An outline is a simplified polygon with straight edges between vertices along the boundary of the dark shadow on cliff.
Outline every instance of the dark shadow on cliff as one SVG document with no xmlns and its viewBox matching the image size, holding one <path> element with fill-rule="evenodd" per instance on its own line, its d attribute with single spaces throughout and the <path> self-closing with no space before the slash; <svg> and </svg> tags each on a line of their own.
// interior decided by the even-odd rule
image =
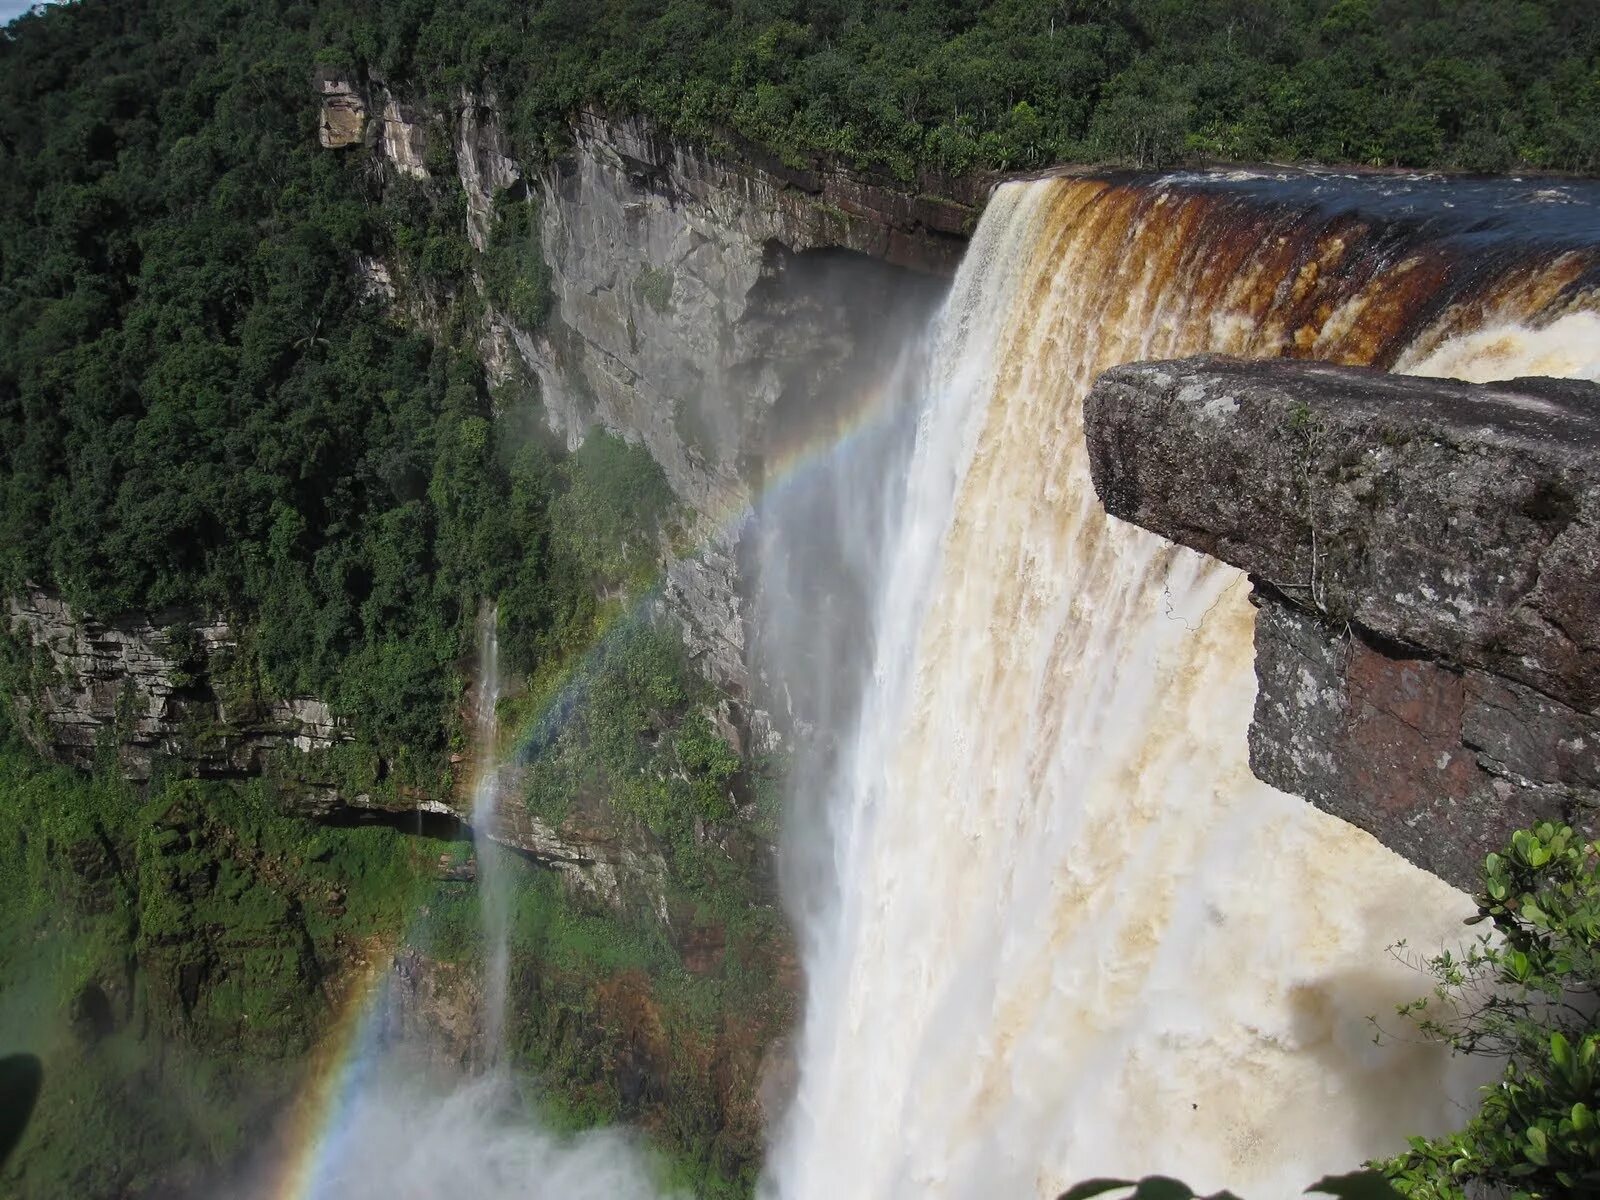
<svg viewBox="0 0 1600 1200">
<path fill-rule="evenodd" d="M 40 1059 L 30 1054 L 13 1054 L 0 1059 L 0 1167 L 4 1166 L 21 1140 L 32 1116 L 42 1087 L 43 1071 Z"/>
</svg>

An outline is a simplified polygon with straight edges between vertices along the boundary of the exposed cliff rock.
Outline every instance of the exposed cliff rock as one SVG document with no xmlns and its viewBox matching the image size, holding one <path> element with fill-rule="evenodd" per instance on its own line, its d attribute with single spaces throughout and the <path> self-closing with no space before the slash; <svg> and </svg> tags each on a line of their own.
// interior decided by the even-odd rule
<svg viewBox="0 0 1600 1200">
<path fill-rule="evenodd" d="M 918 188 L 824 164 L 796 169 L 749 147 L 722 157 L 693 142 L 660 135 L 647 121 L 579 113 L 569 151 L 535 171 L 515 160 L 494 95 L 461 90 L 447 113 L 405 104 L 376 79 L 365 86 L 318 77 L 327 102 L 349 98 L 380 114 L 366 140 L 400 175 L 426 179 L 432 130 L 446 130 L 467 210 L 466 235 L 479 252 L 488 246 L 497 192 L 532 192 L 540 202 L 540 233 L 553 301 L 551 316 L 537 329 L 520 327 L 509 313 L 488 312 L 479 347 L 492 375 L 503 380 L 524 372 L 538 378 L 550 428 L 575 447 L 596 424 L 646 446 L 691 518 L 667 561 L 658 605 L 680 625 L 691 654 L 706 676 L 739 696 L 749 697 L 744 606 L 753 583 L 741 572 L 741 530 L 773 455 L 792 448 L 848 405 L 911 323 L 923 321 L 944 277 L 953 271 L 988 188 L 985 180 L 922 180 Z M 368 295 L 404 302 L 408 318 L 426 329 L 445 327 L 436 298 L 415 295 L 386 263 L 356 264 Z"/>
<path fill-rule="evenodd" d="M 313 85 L 321 97 L 321 111 L 318 130 L 319 142 L 324 148 L 339 149 L 360 143 L 363 139 L 366 124 L 367 104 L 361 88 L 342 73 L 328 69 L 319 69 L 313 80 Z"/>
<path fill-rule="evenodd" d="M 455 166 L 467 203 L 467 234 L 475 249 L 481 251 L 485 248 L 493 216 L 494 197 L 498 190 L 512 187 L 523 179 L 524 171 L 511 155 L 508 140 L 503 132 L 497 101 L 493 95 L 477 95 L 463 88 L 453 115 Z"/>
<path fill-rule="evenodd" d="M 542 237 L 555 303 L 547 328 L 529 332 L 501 319 L 495 336 L 502 361 L 514 352 L 539 378 L 551 425 L 574 444 L 596 423 L 644 443 L 695 520 L 688 540 L 695 550 L 670 562 L 665 585 L 666 608 L 681 621 L 690 648 L 712 679 L 742 694 L 747 683 L 738 543 L 744 518 L 763 481 L 780 426 L 790 442 L 804 440 L 807 414 L 825 418 L 871 378 L 900 332 L 924 318 L 938 287 L 902 267 L 938 272 L 953 264 L 970 209 L 908 198 L 836 173 L 788 179 L 757 166 L 731 166 L 635 121 L 609 121 L 589 113 L 578 120 L 573 147 L 542 180 Z"/>
<path fill-rule="evenodd" d="M 428 142 L 423 122 L 414 111 L 387 91 L 383 91 L 379 122 L 379 134 L 383 154 L 400 173 L 416 179 L 428 179 L 430 174 L 426 165 Z"/>
<path fill-rule="evenodd" d="M 1256 578 L 1258 699 L 1250 743 L 1256 774 L 1370 830 L 1405 855 L 1458 884 L 1471 884 L 1483 854 L 1501 844 L 1509 830 L 1545 816 L 1592 824 L 1600 788 L 1600 386 L 1544 379 L 1480 386 L 1310 364 L 1249 363 L 1209 358 L 1117 368 L 1100 378 L 1086 405 L 1086 424 L 1095 482 L 1109 512 L 1247 570 Z"/>
<path fill-rule="evenodd" d="M 179 610 L 154 615 L 134 614 L 107 622 L 77 618 L 61 598 L 37 589 L 8 602 L 8 625 L 33 684 L 16 691 L 26 728 L 43 751 L 57 760 L 88 768 L 103 749 L 112 751 L 130 778 L 148 779 L 155 763 L 164 757 L 187 763 L 202 775 L 259 774 L 270 751 L 292 750 L 304 755 L 330 748 L 348 736 L 323 701 L 309 698 L 256 701 L 245 688 L 230 689 L 221 682 L 230 674 L 238 644 L 227 624 Z"/>
</svg>

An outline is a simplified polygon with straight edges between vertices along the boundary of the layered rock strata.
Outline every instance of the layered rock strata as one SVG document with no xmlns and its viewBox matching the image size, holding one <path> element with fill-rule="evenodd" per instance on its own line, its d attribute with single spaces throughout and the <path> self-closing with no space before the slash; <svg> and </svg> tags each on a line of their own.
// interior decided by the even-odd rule
<svg viewBox="0 0 1600 1200">
<path fill-rule="evenodd" d="M 515 159 L 495 96 L 462 90 L 447 113 L 401 103 L 379 80 L 322 82 L 325 126 L 337 118 L 325 105 L 356 95 L 375 117 L 366 141 L 402 175 L 426 180 L 430 137 L 448 136 L 456 178 L 435 183 L 464 190 L 469 241 L 481 252 L 488 244 L 497 192 L 533 198 L 539 203 L 541 243 L 550 274 L 551 316 L 537 329 L 524 328 L 509 313 L 488 312 L 479 346 L 493 376 L 536 376 L 549 426 L 574 448 L 597 425 L 646 446 L 688 515 L 660 582 L 659 607 L 680 626 L 692 657 L 709 678 L 748 702 L 747 600 L 754 583 L 741 566 L 744 523 L 776 460 L 816 437 L 882 372 L 889 352 L 926 315 L 958 261 L 987 192 L 986 179 L 921 179 L 913 185 L 821 163 L 796 168 L 746 145 L 725 157 L 687 140 L 664 136 L 645 120 L 578 113 L 567 152 L 535 172 Z M 393 297 L 396 282 L 385 264 L 368 262 L 360 268 L 370 294 Z M 758 713 L 741 723 L 764 726 Z"/>
<path fill-rule="evenodd" d="M 1503 844 L 1510 830 L 1544 818 L 1594 827 L 1600 782 L 1600 385 L 1537 378 L 1480 386 L 1306 363 L 1254 363 L 1204 358 L 1119 367 L 1102 376 L 1087 401 L 1085 419 L 1095 483 L 1108 512 L 1250 572 L 1255 584 L 1258 694 L 1250 736 L 1252 768 L 1262 778 L 1368 830 L 1414 861 L 1462 887 L 1474 883 L 1483 855 Z"/>
<path fill-rule="evenodd" d="M 256 701 L 245 687 L 229 689 L 224 683 L 238 645 L 228 624 L 179 609 L 159 614 L 129 614 L 106 621 L 79 618 L 60 597 L 36 588 L 10 600 L 6 614 L 10 635 L 21 654 L 31 685 L 15 690 L 24 728 L 49 757 L 85 768 L 93 767 L 102 753 L 111 753 L 129 777 L 145 781 L 162 758 L 183 762 L 204 776 L 258 775 L 272 752 L 293 751 L 303 756 L 328 749 L 349 738 L 324 702 L 313 697 Z"/>
</svg>

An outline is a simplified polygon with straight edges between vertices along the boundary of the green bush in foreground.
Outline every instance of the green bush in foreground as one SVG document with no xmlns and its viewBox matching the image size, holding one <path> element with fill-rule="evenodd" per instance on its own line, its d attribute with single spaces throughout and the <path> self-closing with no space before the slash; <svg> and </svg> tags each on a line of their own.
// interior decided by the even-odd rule
<svg viewBox="0 0 1600 1200">
<path fill-rule="evenodd" d="M 1594 996 L 1600 974 L 1600 844 L 1583 842 L 1570 828 L 1547 823 L 1515 834 L 1507 851 L 1487 857 L 1475 924 L 1488 921 L 1493 929 L 1460 955 L 1444 952 L 1423 964 L 1436 981 L 1432 995 L 1400 1008 L 1401 1015 L 1417 1021 L 1424 1033 L 1459 1053 L 1485 1055 L 1505 1061 L 1500 1079 L 1484 1088 L 1481 1109 L 1462 1130 L 1436 1139 L 1413 1138 L 1409 1151 L 1380 1165 L 1404 1195 L 1430 1200 L 1462 1200 L 1470 1194 L 1504 1195 L 1512 1200 L 1542 1200 L 1600 1193 L 1600 1028 Z"/>
</svg>

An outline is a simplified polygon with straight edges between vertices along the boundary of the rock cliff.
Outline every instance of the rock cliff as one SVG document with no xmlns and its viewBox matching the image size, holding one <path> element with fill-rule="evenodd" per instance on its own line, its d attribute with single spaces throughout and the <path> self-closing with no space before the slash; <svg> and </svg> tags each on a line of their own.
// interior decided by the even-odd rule
<svg viewBox="0 0 1600 1200">
<path fill-rule="evenodd" d="M 494 96 L 461 91 L 448 113 L 405 104 L 378 82 L 319 81 L 326 105 L 344 106 L 353 96 L 377 116 L 366 141 L 399 175 L 428 179 L 429 138 L 448 137 L 456 178 L 435 180 L 465 192 L 469 241 L 481 252 L 489 241 L 497 192 L 535 198 L 553 311 L 537 329 L 522 327 L 511 314 L 490 310 L 482 324 L 481 350 L 493 373 L 503 379 L 525 372 L 537 378 L 549 426 L 573 447 L 596 425 L 645 445 L 691 517 L 664 569 L 661 600 L 705 674 L 740 698 L 749 696 L 745 612 L 751 582 L 741 567 L 742 528 L 774 455 L 792 448 L 839 409 L 844 393 L 867 385 L 907 329 L 923 320 L 960 256 L 986 190 L 982 180 L 921 180 L 921 190 L 828 165 L 792 168 L 746 146 L 730 158 L 658 132 L 643 120 L 580 112 L 568 151 L 536 169 L 515 159 Z M 369 262 L 362 268 L 374 294 L 394 294 L 387 265 Z M 323 126 L 338 122 L 341 107 L 325 112 Z"/>
<path fill-rule="evenodd" d="M 128 614 L 106 621 L 78 618 L 60 597 L 36 588 L 8 602 L 7 620 L 27 681 L 14 692 L 24 718 L 22 725 L 42 751 L 54 759 L 89 769 L 102 752 L 114 754 L 127 776 L 144 781 L 163 757 L 186 763 L 202 776 L 259 774 L 272 753 L 289 751 L 301 758 L 331 748 L 348 737 L 325 703 L 314 698 L 257 700 L 245 681 L 233 679 L 238 643 L 228 624 L 179 609 L 157 614 Z M 299 780 L 311 804 L 325 803 L 326 782 L 308 776 Z"/>
<path fill-rule="evenodd" d="M 552 274 L 554 317 L 539 333 L 522 330 L 501 319 L 497 329 L 538 377 L 551 424 L 575 444 L 596 423 L 643 442 L 694 519 L 686 543 L 694 549 L 669 563 L 665 583 L 666 607 L 682 622 L 689 646 L 713 679 L 741 696 L 747 688 L 739 546 L 745 518 L 775 449 L 774 430 L 803 441 L 806 416 L 836 410 L 841 392 L 865 385 L 910 324 L 923 319 L 938 290 L 903 267 L 945 269 L 960 241 L 925 220 L 958 226 L 958 217 L 942 206 L 919 215 L 914 202 L 834 175 L 808 180 L 811 190 L 756 167 L 730 167 L 635 121 L 611 122 L 590 114 L 579 120 L 573 148 L 541 182 L 544 253 Z"/>
<path fill-rule="evenodd" d="M 1541 379 L 1482 386 L 1312 364 L 1201 359 L 1120 367 L 1101 377 L 1086 405 L 1086 423 L 1095 483 L 1109 512 L 1249 571 L 1255 583 L 1258 695 L 1251 735 L 1251 765 L 1261 778 L 1370 830 L 1392 847 L 1457 885 L 1471 885 L 1481 860 L 1515 828 L 1548 817 L 1593 826 L 1600 790 L 1600 394 L 1595 384 Z"/>
</svg>

